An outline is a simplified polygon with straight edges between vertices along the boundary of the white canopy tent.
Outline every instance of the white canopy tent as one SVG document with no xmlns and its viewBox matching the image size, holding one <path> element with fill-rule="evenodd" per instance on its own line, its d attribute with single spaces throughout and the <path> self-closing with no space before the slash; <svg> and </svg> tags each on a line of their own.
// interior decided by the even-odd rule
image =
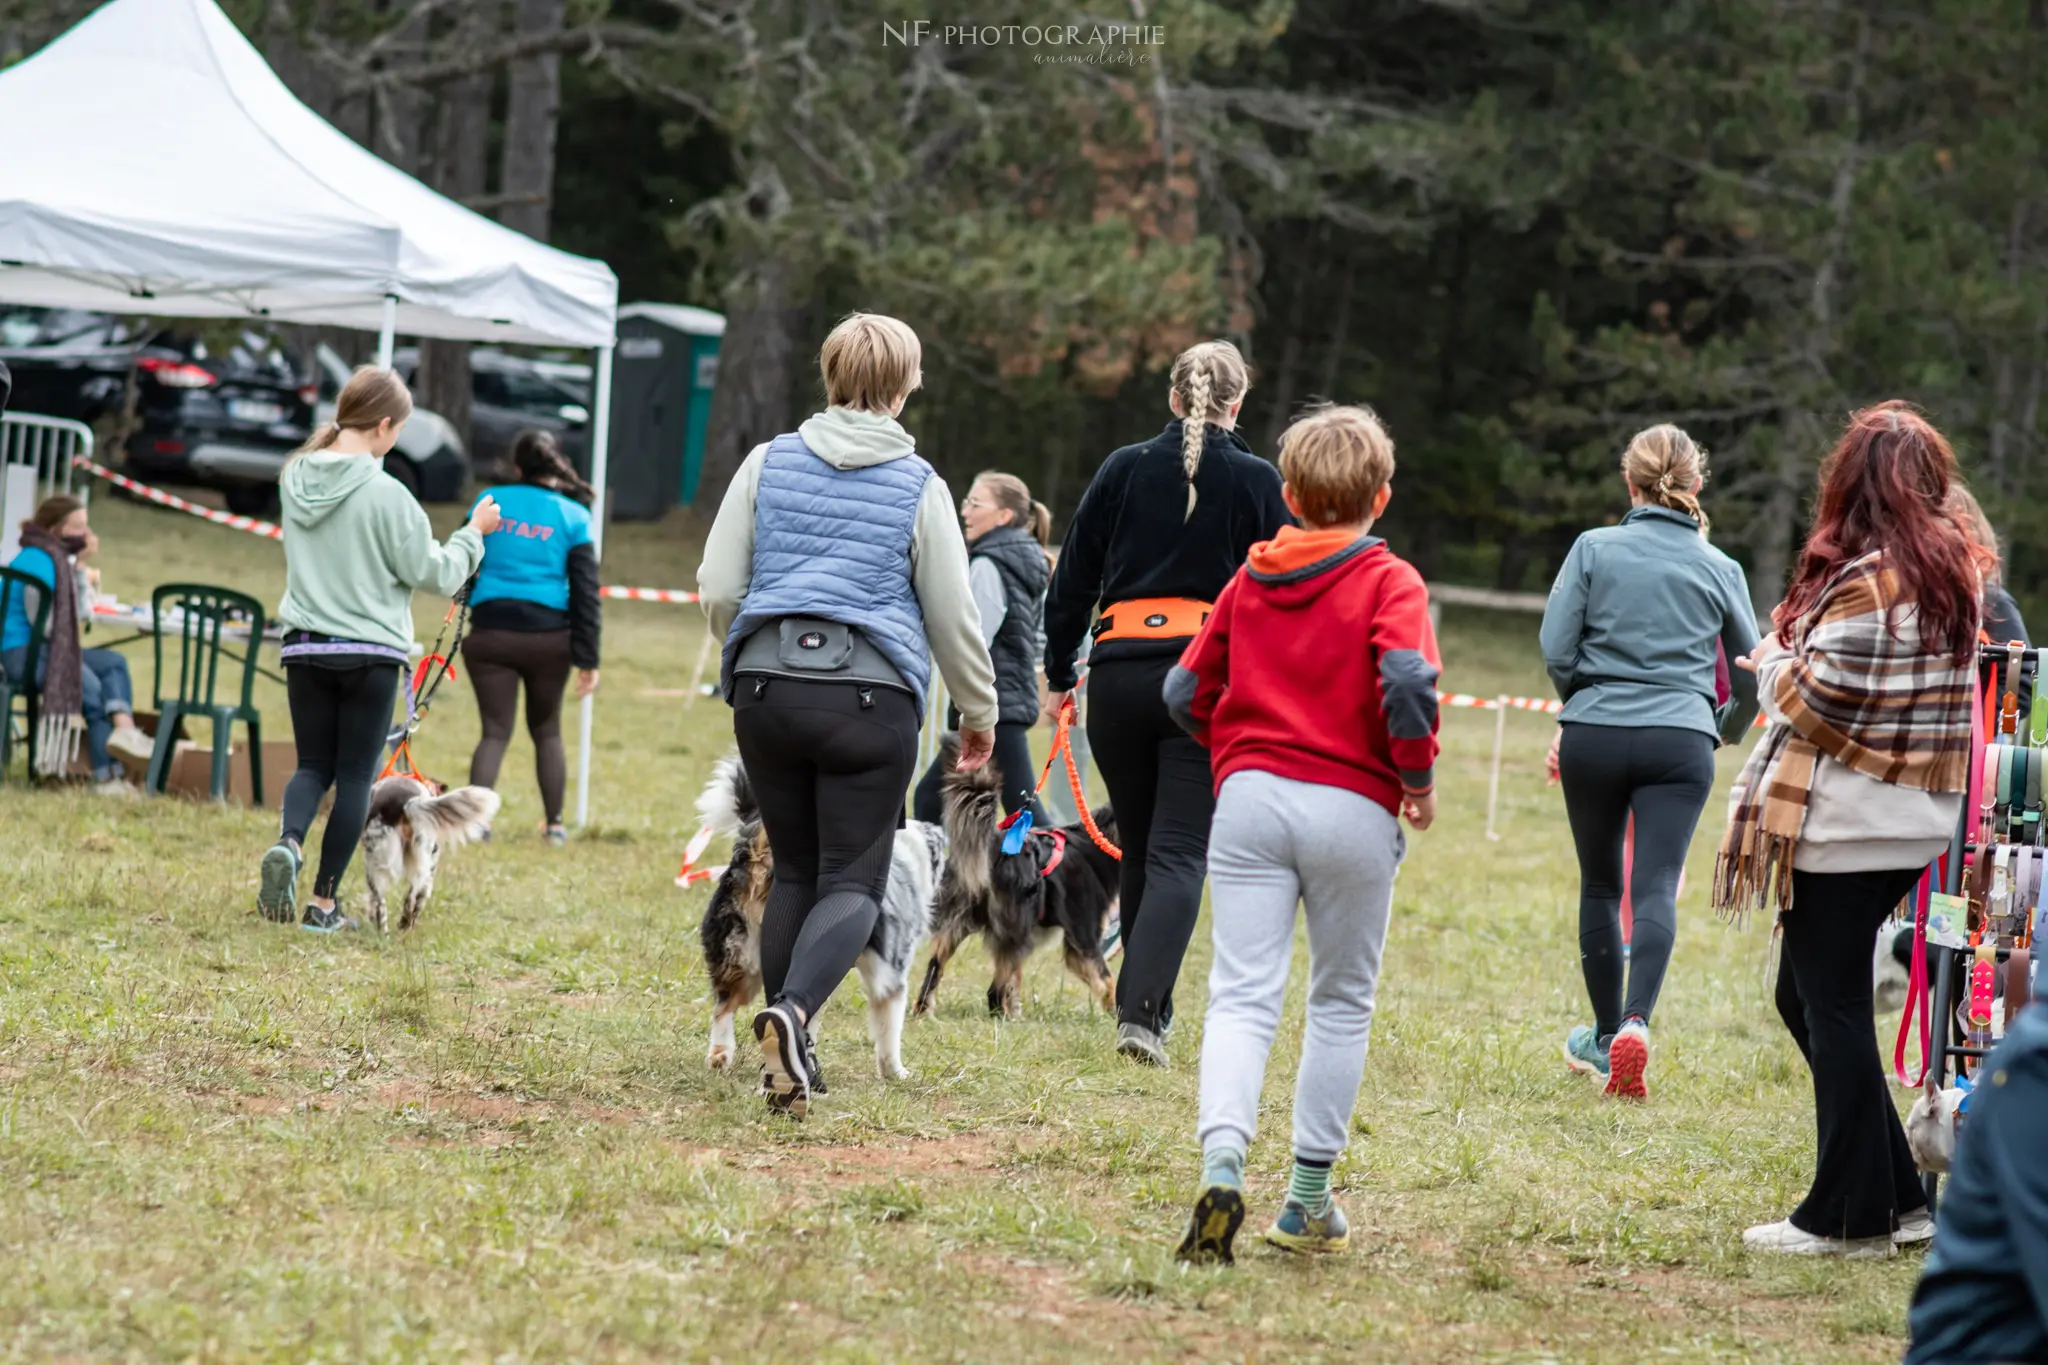
<svg viewBox="0 0 2048 1365">
<path fill-rule="evenodd" d="M 602 554 L 617 280 L 607 265 L 549 248 L 446 199 L 331 127 L 294 97 L 213 0 L 112 0 L 33 57 L 0 74 L 0 128 L 15 130 L 0 161 L 0 301 L 169 317 L 243 317 L 379 331 L 379 362 L 389 365 L 395 334 L 485 342 L 566 344 L 598 351 L 591 444 L 598 508 L 594 547 Z M 576 818 L 587 819 L 592 708 L 587 697 L 582 708 Z"/>
</svg>

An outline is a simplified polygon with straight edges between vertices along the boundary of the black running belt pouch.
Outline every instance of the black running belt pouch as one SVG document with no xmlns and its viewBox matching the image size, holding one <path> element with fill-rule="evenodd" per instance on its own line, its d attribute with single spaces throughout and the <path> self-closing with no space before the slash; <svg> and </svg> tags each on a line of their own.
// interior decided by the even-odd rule
<svg viewBox="0 0 2048 1365">
<path fill-rule="evenodd" d="M 809 616 L 789 616 L 764 624 L 743 642 L 734 660 L 733 674 L 817 682 L 845 682 L 886 687 L 905 692 L 912 691 L 898 671 L 856 626 Z"/>
</svg>

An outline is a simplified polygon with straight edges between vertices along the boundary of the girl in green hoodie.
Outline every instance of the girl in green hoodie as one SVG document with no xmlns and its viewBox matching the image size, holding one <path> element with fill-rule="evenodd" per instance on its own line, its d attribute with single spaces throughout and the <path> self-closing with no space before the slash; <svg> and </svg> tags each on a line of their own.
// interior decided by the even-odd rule
<svg viewBox="0 0 2048 1365">
<path fill-rule="evenodd" d="M 299 767 L 284 792 L 280 839 L 262 859 L 258 906 L 267 919 L 287 923 L 298 917 L 296 888 L 306 833 L 328 788 L 335 790 L 304 928 L 325 932 L 354 926 L 334 903 L 338 883 L 363 832 L 371 791 L 413 639 L 410 597 L 416 588 L 452 598 L 477 569 L 483 554 L 482 538 L 500 524 L 497 504 L 486 496 L 444 546 L 436 542 L 426 513 L 402 484 L 384 472 L 381 464 L 412 412 L 410 392 L 393 372 L 367 366 L 357 369 L 338 398 L 336 415 L 289 464 L 280 479 L 288 586 L 277 611 Z"/>
</svg>

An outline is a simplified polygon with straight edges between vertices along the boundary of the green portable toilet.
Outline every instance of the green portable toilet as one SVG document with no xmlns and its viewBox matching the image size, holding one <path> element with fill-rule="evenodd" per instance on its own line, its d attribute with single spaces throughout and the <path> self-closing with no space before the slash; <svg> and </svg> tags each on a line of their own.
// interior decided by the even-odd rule
<svg viewBox="0 0 2048 1365">
<path fill-rule="evenodd" d="M 640 302 L 619 309 L 614 364 L 609 476 L 612 517 L 624 520 L 652 520 L 693 499 L 700 474 L 719 347 L 726 320 L 720 314 L 688 305 Z"/>
</svg>

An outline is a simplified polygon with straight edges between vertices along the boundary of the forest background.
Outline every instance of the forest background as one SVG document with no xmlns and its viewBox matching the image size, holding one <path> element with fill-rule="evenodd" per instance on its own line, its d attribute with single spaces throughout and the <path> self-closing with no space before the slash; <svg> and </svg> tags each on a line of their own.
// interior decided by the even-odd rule
<svg viewBox="0 0 2048 1365">
<path fill-rule="evenodd" d="M 953 13 L 921 0 L 226 0 L 226 8 L 301 98 L 353 137 L 453 197 L 619 273 L 622 298 L 697 303 L 729 316 L 698 511 L 712 508 L 744 450 L 812 409 L 815 345 L 835 317 L 858 306 L 903 315 L 925 339 L 925 387 L 904 420 L 956 489 L 985 467 L 1019 473 L 1063 522 L 1102 458 L 1165 422 L 1163 369 L 1181 346 L 1213 334 L 1236 339 L 1257 370 L 1241 429 L 1269 457 L 1289 417 L 1314 400 L 1370 401 L 1395 430 L 1402 467 L 1387 536 L 1434 580 L 1540 590 L 1576 534 L 1619 514 L 1618 451 L 1640 425 L 1675 420 L 1710 448 L 1713 537 L 1747 565 L 1759 604 L 1774 602 L 1796 548 L 1817 464 L 1849 409 L 1892 396 L 1918 402 L 1951 437 L 2006 544 L 2008 581 L 2026 604 L 2048 603 L 2048 158 L 2048 0 L 1752 0 L 1644 5 L 1623 0 L 1102 0 L 1099 8 L 982 0 Z M 88 0 L 0 0 L 0 67 L 24 58 L 92 8 Z M 430 407 L 465 420 L 469 369 L 460 345 L 432 344 L 420 381 Z"/>
</svg>

